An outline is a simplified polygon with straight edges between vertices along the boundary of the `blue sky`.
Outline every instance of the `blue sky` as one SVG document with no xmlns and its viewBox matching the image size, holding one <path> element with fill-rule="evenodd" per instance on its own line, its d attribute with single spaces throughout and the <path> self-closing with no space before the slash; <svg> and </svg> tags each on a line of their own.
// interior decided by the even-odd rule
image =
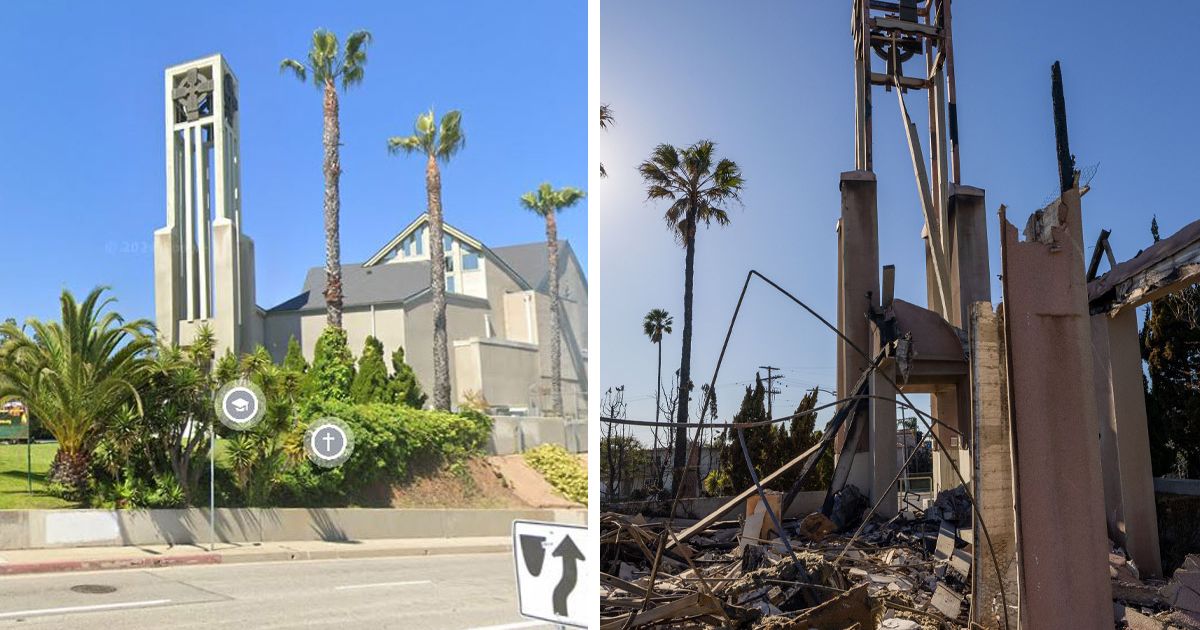
<svg viewBox="0 0 1200 630">
<path fill-rule="evenodd" d="M 544 240 L 544 221 L 519 207 L 518 195 L 544 181 L 587 188 L 587 20 L 585 3 L 539 0 L 517 3 L 465 2 L 286 2 L 130 3 L 6 2 L 0 12 L 0 38 L 21 53 L 0 57 L 0 71 L 14 80 L 0 107 L 0 196 L 0 318 L 56 317 L 58 294 L 65 286 L 80 294 L 97 285 L 110 285 L 126 317 L 153 317 L 152 233 L 165 224 L 163 72 L 167 66 L 216 53 L 224 54 L 240 82 L 244 230 L 256 242 L 258 303 L 266 309 L 298 293 L 308 267 L 323 265 L 321 99 L 317 89 L 278 72 L 280 59 L 305 56 L 313 29 L 325 26 L 341 36 L 363 27 L 374 33 L 364 83 L 342 95 L 342 262 L 362 262 L 425 209 L 423 158 L 388 155 L 386 137 L 410 134 L 416 115 L 427 108 L 463 110 L 467 148 L 442 170 L 446 220 L 494 246 Z M 587 264 L 587 203 L 560 215 L 560 237 L 570 240 L 583 265 Z"/>
<path fill-rule="evenodd" d="M 733 208 L 731 226 L 700 233 L 697 248 L 693 374 L 697 384 L 709 381 L 745 272 L 756 268 L 834 320 L 839 172 L 853 169 L 853 66 L 849 0 L 820 2 L 755 2 L 605 0 L 601 6 L 601 100 L 616 109 L 617 125 L 598 137 L 599 154 L 611 176 L 599 185 L 603 204 L 600 219 L 601 388 L 625 384 L 630 417 L 654 417 L 655 349 L 641 331 L 641 319 L 650 308 L 663 307 L 675 315 L 675 332 L 664 341 L 664 379 L 677 367 L 682 327 L 683 253 L 664 228 L 662 203 L 645 202 L 644 186 L 634 169 L 660 141 L 683 146 L 705 137 L 717 141 L 719 155 L 739 162 L 747 179 L 743 207 Z M 1188 26 L 1172 3 L 1090 2 L 1085 10 L 1072 3 L 1025 3 L 956 2 L 954 29 L 963 183 L 986 189 L 994 302 L 999 300 L 998 206 L 1004 202 L 1016 224 L 1056 195 L 1057 179 L 1050 94 L 1050 65 L 1058 58 L 1063 64 L 1071 148 L 1081 168 L 1100 163 L 1083 207 L 1088 254 L 1100 228 L 1112 229 L 1111 244 L 1118 260 L 1126 260 L 1150 243 L 1149 222 L 1156 212 L 1165 237 L 1198 217 L 1190 173 L 1199 166 L 1194 108 L 1197 88 L 1185 79 L 1191 69 Z M 751 289 L 717 384 L 721 416 L 731 416 L 760 364 L 784 367 L 782 392 L 775 411 L 793 409 L 808 386 L 834 386 L 834 336 L 813 319 L 760 284 Z M 878 178 L 881 263 L 897 265 L 897 297 L 925 304 L 920 205 L 895 94 L 877 89 L 874 96 L 875 168 Z M 909 92 L 907 105 L 924 131 L 925 93 Z"/>
</svg>

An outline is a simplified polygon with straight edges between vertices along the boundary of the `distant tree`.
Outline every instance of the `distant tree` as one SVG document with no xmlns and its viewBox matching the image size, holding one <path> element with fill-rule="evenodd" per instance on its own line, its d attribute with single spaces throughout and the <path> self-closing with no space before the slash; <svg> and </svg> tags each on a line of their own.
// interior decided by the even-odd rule
<svg viewBox="0 0 1200 630">
<path fill-rule="evenodd" d="M 447 335 L 445 310 L 446 267 L 443 236 L 444 218 L 442 203 L 442 191 L 439 162 L 447 162 L 465 146 L 466 139 L 461 124 L 461 112 L 453 110 L 445 114 L 439 122 L 431 109 L 417 117 L 412 135 L 392 137 L 387 140 L 389 151 L 393 153 L 418 154 L 426 158 L 425 171 L 431 271 L 430 284 L 434 319 L 433 334 L 433 368 L 434 372 L 433 405 L 435 409 L 449 411 L 451 404 Z"/>
<path fill-rule="evenodd" d="M 655 423 L 659 422 L 661 415 L 661 402 L 662 386 L 661 379 L 662 357 L 662 339 L 664 334 L 668 334 L 672 332 L 673 319 L 665 309 L 654 308 L 647 313 L 643 320 L 643 332 L 657 348 L 657 365 L 656 406 Z M 659 444 L 659 428 L 656 424 L 653 430 L 653 444 L 656 449 Z"/>
<path fill-rule="evenodd" d="M 715 143 L 703 140 L 681 150 L 669 144 L 660 144 L 653 151 L 650 158 L 640 164 L 638 169 L 646 185 L 648 200 L 665 200 L 671 202 L 664 216 L 668 229 L 685 248 L 684 285 L 684 306 L 678 413 L 673 459 L 676 473 L 673 477 L 677 484 L 682 478 L 681 472 L 686 465 L 687 433 L 689 391 L 691 387 L 691 356 L 696 238 L 699 227 L 714 222 L 722 226 L 730 223 L 726 208 L 733 201 L 739 201 L 744 182 L 740 167 L 729 159 L 715 160 Z"/>
<path fill-rule="evenodd" d="M 412 367 L 405 362 L 405 355 L 403 347 L 398 347 L 391 355 L 393 370 L 389 386 L 392 392 L 392 401 L 399 404 L 403 404 L 415 408 L 423 408 L 426 401 L 426 396 L 423 391 Z"/>
<path fill-rule="evenodd" d="M 351 397 L 351 389 L 355 374 L 354 359 L 348 347 L 346 333 L 343 329 L 330 326 L 325 329 L 317 340 L 313 362 L 306 376 L 304 389 L 307 397 L 311 399 L 349 401 Z"/>
<path fill-rule="evenodd" d="M 611 106 L 602 103 L 600 110 L 600 117 L 599 121 L 602 129 L 606 129 L 611 125 L 615 124 L 615 118 Z M 600 163 L 600 177 L 607 177 L 607 173 L 603 163 Z"/>
<path fill-rule="evenodd" d="M 1148 382 L 1144 380 L 1147 396 L 1147 414 L 1152 470 L 1155 476 L 1175 476 L 1187 478 L 1200 478 L 1200 384 L 1196 381 L 1200 371 L 1200 329 L 1196 325 L 1193 314 L 1200 310 L 1200 291 L 1195 286 L 1155 300 L 1150 304 L 1141 333 L 1143 357 L 1147 364 Z M 1151 232 L 1156 243 L 1160 238 L 1156 219 L 1152 219 Z"/>
<path fill-rule="evenodd" d="M 773 471 L 772 464 L 777 458 L 776 452 L 782 450 L 778 447 L 784 441 L 775 425 L 760 425 L 743 430 L 746 444 L 756 471 L 760 478 Z M 736 430 L 730 429 L 728 438 L 719 455 L 720 468 L 735 492 L 749 487 L 754 484 L 746 464 Z M 768 419 L 765 406 L 765 390 L 760 379 L 756 377 L 755 386 L 746 388 L 740 408 L 733 418 L 734 423 L 760 422 Z"/>
<path fill-rule="evenodd" d="M 604 422 L 600 446 L 601 460 L 601 474 L 606 482 L 604 499 L 610 502 L 630 495 L 630 487 L 638 473 L 643 471 L 649 462 L 649 455 L 646 449 L 631 433 L 628 426 L 613 422 Z M 624 399 L 625 386 L 606 389 L 601 402 L 601 417 L 625 420 L 628 406 Z"/>
<path fill-rule="evenodd" d="M 297 374 L 304 374 L 308 371 L 309 367 L 308 363 L 304 357 L 301 347 L 295 336 L 290 336 L 286 355 L 282 365 L 284 369 Z"/>
<path fill-rule="evenodd" d="M 358 403 L 388 402 L 391 395 L 391 390 L 389 386 L 389 377 L 383 354 L 383 344 L 373 336 L 367 336 L 358 364 L 358 368 L 351 387 L 350 396 L 352 401 Z"/>
<path fill-rule="evenodd" d="M 818 389 L 814 387 L 806 393 L 799 403 L 788 425 L 786 447 L 776 460 L 777 468 L 815 445 L 823 438 L 823 431 L 815 428 L 816 413 L 812 411 L 817 405 Z M 828 448 L 818 461 L 815 467 L 807 476 L 801 486 L 801 490 L 810 491 L 826 490 L 831 482 L 834 463 L 832 448 Z M 781 476 L 775 485 L 785 492 L 792 487 L 800 472 L 798 467 Z"/>
<path fill-rule="evenodd" d="M 823 432 L 815 429 L 817 392 L 815 387 L 804 395 L 786 426 L 780 423 L 750 427 L 743 430 L 750 457 L 760 481 L 801 453 L 815 445 L 823 436 Z M 706 481 L 706 491 L 711 486 L 719 486 L 724 492 L 739 492 L 753 485 L 738 438 L 736 430 L 730 430 L 721 449 L 719 474 Z M 733 421 L 737 423 L 764 421 L 768 419 L 765 404 L 765 389 L 760 378 L 756 378 L 754 388 L 747 387 L 741 406 Z M 802 490 L 822 490 L 827 488 L 832 476 L 833 464 L 832 449 L 828 449 L 801 485 Z M 777 477 L 770 485 L 771 489 L 785 492 L 790 489 L 801 471 L 797 469 Z"/>
<path fill-rule="evenodd" d="M 325 247 L 326 259 L 326 288 L 324 292 L 329 326 L 340 328 L 342 324 L 343 295 L 340 260 L 340 128 L 337 83 L 340 79 L 343 91 L 362 81 L 367 60 L 365 47 L 371 42 L 371 34 L 364 30 L 352 32 L 346 40 L 344 48 L 339 52 L 337 36 L 324 29 L 317 29 L 312 36 L 312 43 L 307 56 L 307 64 L 295 59 L 284 59 L 280 65 L 280 72 L 291 70 L 300 81 L 305 82 L 310 75 L 316 87 L 323 91 L 323 147 Z"/>
<path fill-rule="evenodd" d="M 528 192 L 521 196 L 520 201 L 525 208 L 544 218 L 547 243 L 548 269 L 548 287 L 550 294 L 550 352 L 551 374 L 551 411 L 553 415 L 562 415 L 563 409 L 561 374 L 561 309 L 559 289 L 559 251 L 556 214 L 576 204 L 586 196 L 582 190 L 570 187 L 555 189 L 548 183 L 543 183 L 534 191 Z"/>
</svg>

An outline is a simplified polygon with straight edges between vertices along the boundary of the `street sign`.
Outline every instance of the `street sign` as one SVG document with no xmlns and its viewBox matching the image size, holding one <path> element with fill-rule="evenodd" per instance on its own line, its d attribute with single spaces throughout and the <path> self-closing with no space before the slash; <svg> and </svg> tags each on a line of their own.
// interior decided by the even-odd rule
<svg viewBox="0 0 1200 630">
<path fill-rule="evenodd" d="M 583 526 L 519 520 L 513 521 L 513 543 L 520 615 L 525 617 L 563 625 L 586 627 L 589 620 L 589 610 L 595 610 L 594 592 L 590 592 L 591 572 L 587 559 L 594 551 L 587 528 Z"/>
</svg>

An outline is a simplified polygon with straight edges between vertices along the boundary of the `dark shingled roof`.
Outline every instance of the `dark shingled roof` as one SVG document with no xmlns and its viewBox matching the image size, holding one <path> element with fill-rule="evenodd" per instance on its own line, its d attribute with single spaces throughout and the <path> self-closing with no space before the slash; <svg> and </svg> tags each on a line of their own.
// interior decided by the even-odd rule
<svg viewBox="0 0 1200 630">
<path fill-rule="evenodd" d="M 360 264 L 346 264 L 342 266 L 344 306 L 350 307 L 401 301 L 429 287 L 430 266 L 427 260 L 397 263 L 384 263 L 365 268 Z M 548 274 L 547 248 L 544 242 L 489 248 L 492 255 L 508 266 L 534 289 L 543 292 L 547 290 Z M 270 312 L 324 309 L 325 267 L 314 267 L 308 271 L 301 293 L 269 310 Z M 560 274 L 573 254 L 568 242 L 560 240 Z"/>
<path fill-rule="evenodd" d="M 426 261 L 416 261 L 407 263 L 383 264 L 365 268 L 360 264 L 342 265 L 343 305 L 349 307 L 400 301 L 428 287 L 430 276 L 430 264 Z M 270 312 L 324 309 L 325 267 L 314 267 L 309 270 L 300 294 L 272 308 Z"/>
</svg>

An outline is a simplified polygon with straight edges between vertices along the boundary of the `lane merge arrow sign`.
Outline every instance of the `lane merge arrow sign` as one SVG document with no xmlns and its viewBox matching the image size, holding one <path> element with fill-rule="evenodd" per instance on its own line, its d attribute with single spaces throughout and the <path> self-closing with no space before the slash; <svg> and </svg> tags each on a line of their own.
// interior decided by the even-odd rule
<svg viewBox="0 0 1200 630">
<path fill-rule="evenodd" d="M 589 604 L 594 608 L 594 592 L 590 600 L 585 585 L 591 583 L 591 568 L 588 560 L 594 549 L 587 528 L 583 526 L 519 520 L 513 521 L 513 545 L 520 614 L 525 617 L 568 626 L 586 627 L 589 619 Z"/>
</svg>

